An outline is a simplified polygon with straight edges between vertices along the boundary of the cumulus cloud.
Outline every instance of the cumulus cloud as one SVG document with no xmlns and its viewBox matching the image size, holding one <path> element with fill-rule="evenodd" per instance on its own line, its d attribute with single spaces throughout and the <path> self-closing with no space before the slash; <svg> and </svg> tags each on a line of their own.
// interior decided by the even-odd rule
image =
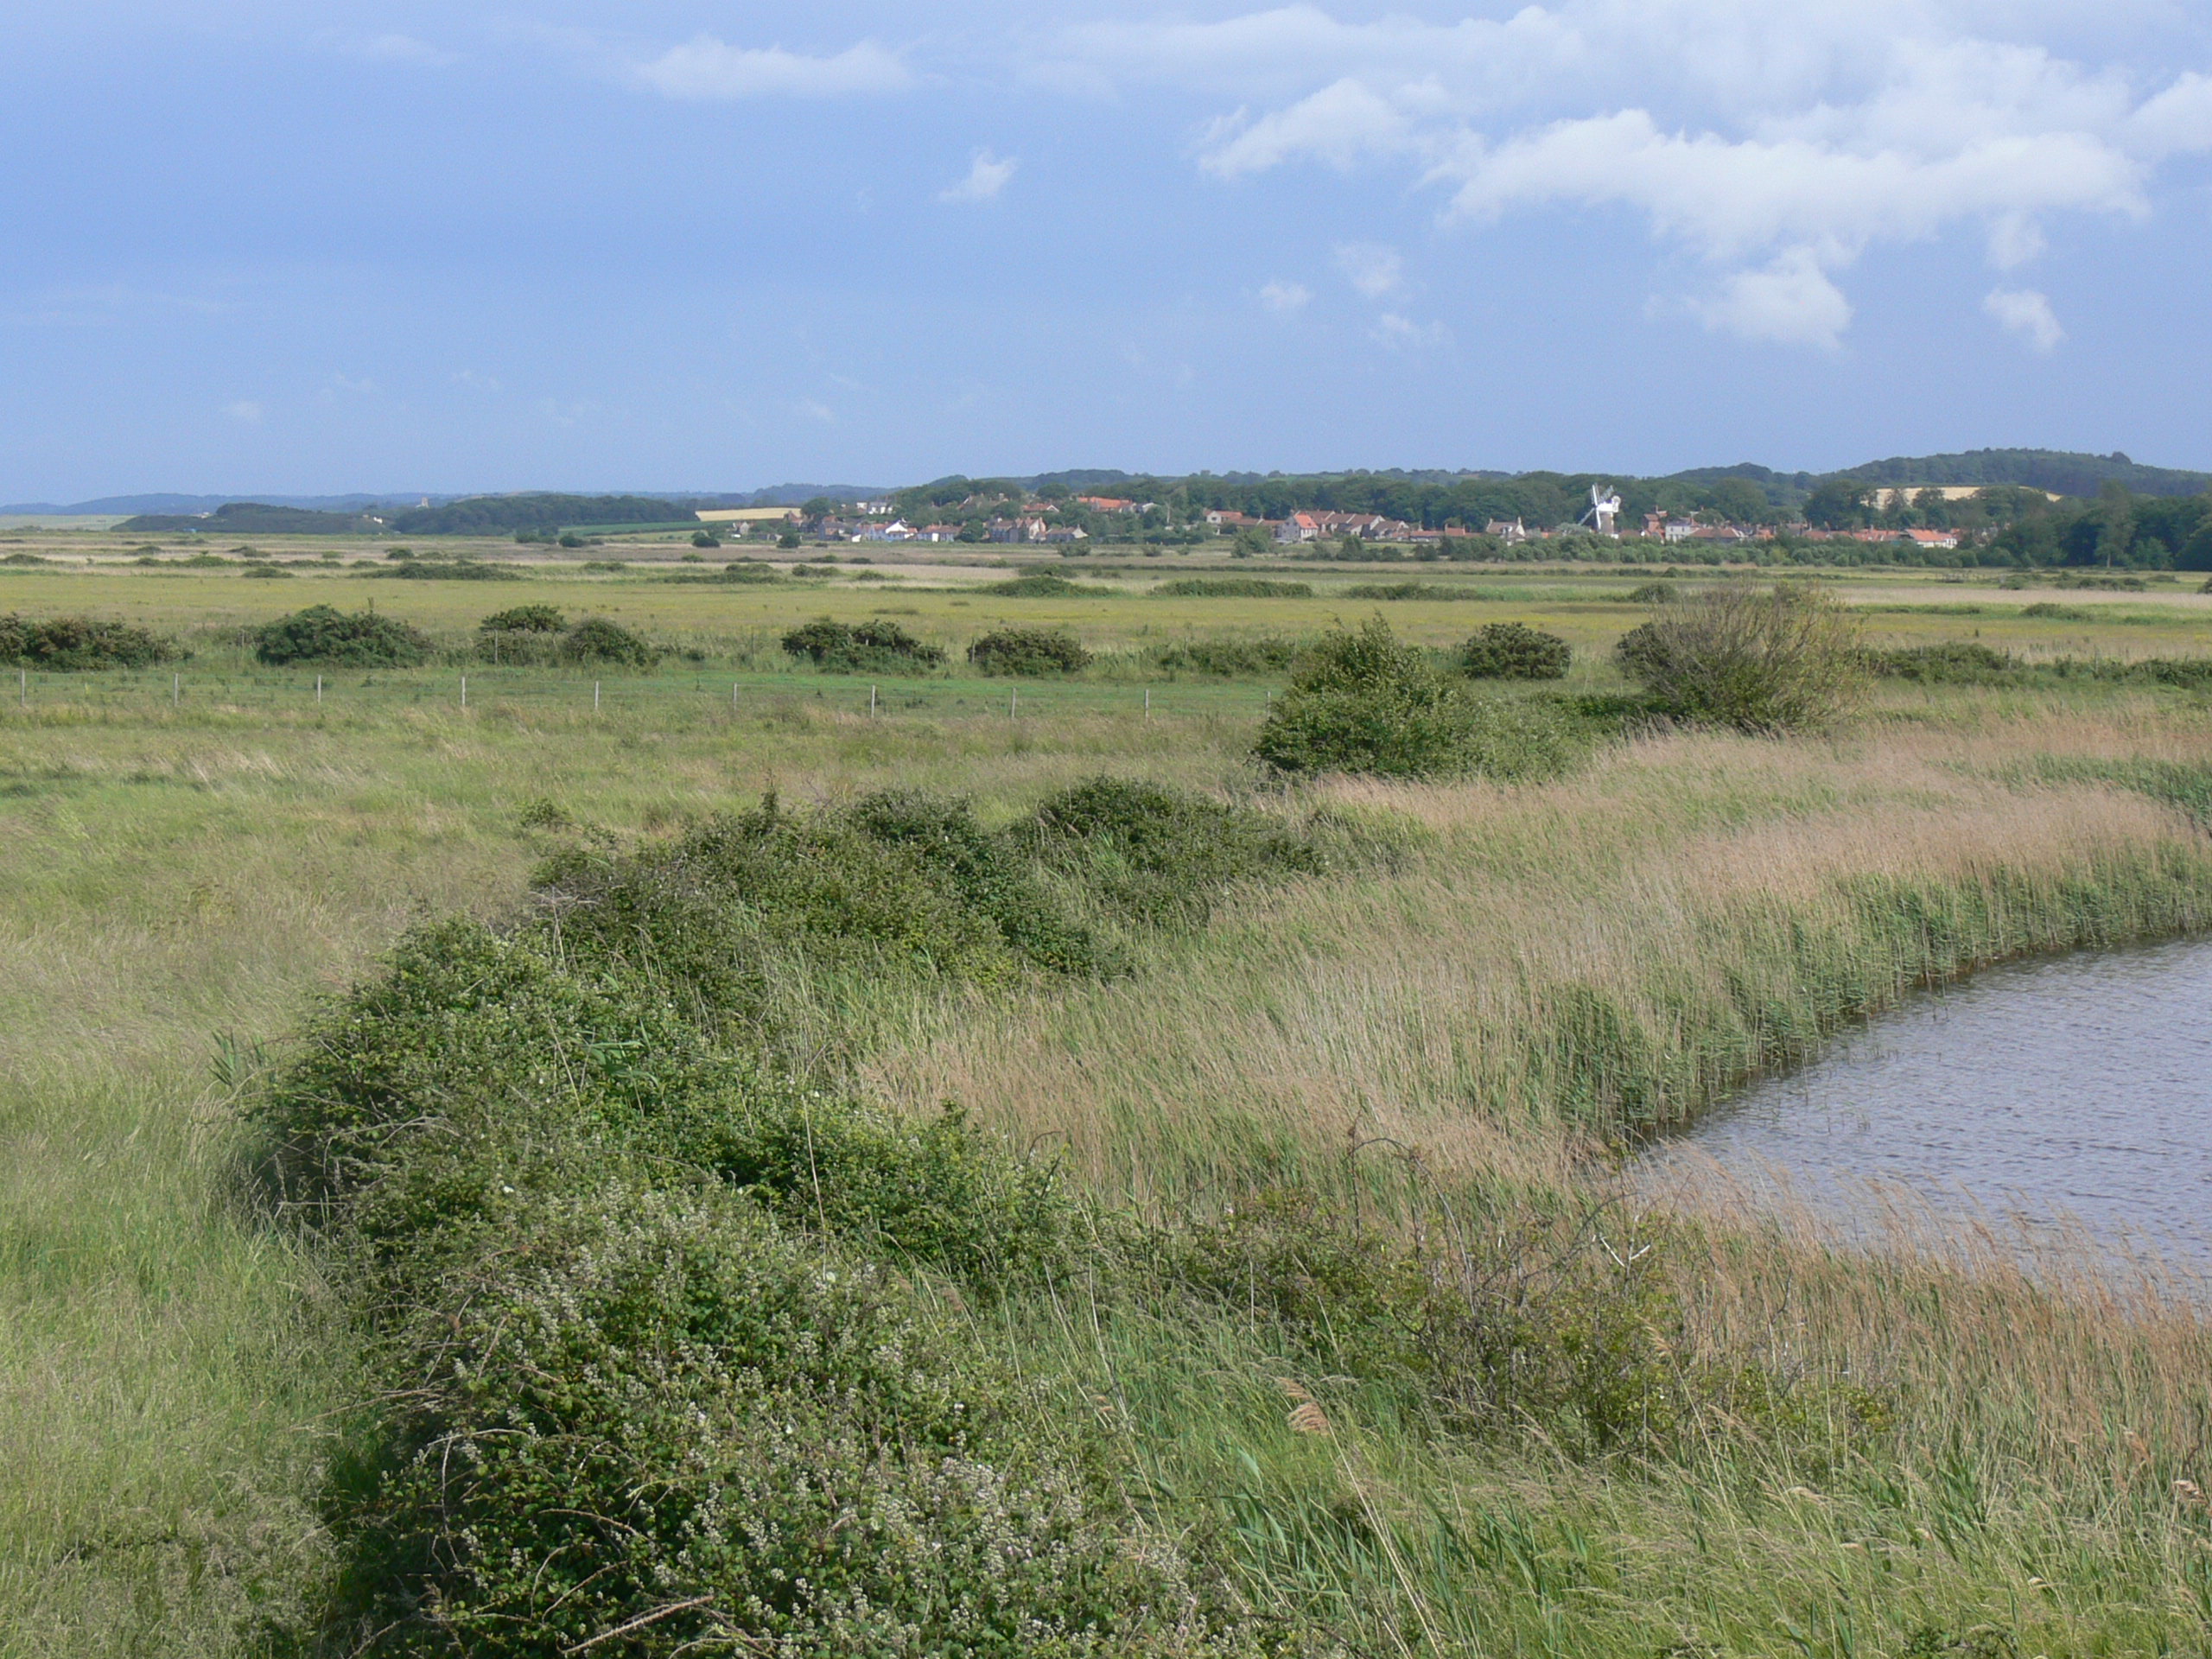
<svg viewBox="0 0 2212 1659">
<path fill-rule="evenodd" d="M 225 413 L 235 420 L 245 424 L 257 424 L 263 420 L 264 412 L 263 405 L 257 401 L 243 399 L 232 402 L 225 405 Z"/>
<path fill-rule="evenodd" d="M 1983 302 L 1983 310 L 2008 332 L 2018 336 L 2036 352 L 2048 354 L 2066 337 L 2045 296 L 2039 291 L 1998 289 L 1988 293 Z"/>
<path fill-rule="evenodd" d="M 1752 338 L 1833 346 L 1852 310 L 1834 278 L 1869 245 L 1931 238 L 1960 227 L 1982 237 L 1992 264 L 2006 270 L 2031 262 L 2066 216 L 2143 217 L 2161 162 L 2212 149 L 2212 76 L 2071 60 L 2047 43 L 2069 8 L 2000 6 L 1986 0 L 1535 0 L 1498 19 L 1341 21 L 1315 4 L 1285 5 L 1217 21 L 1087 24 L 1056 37 L 1052 54 L 1106 84 L 1150 83 L 1198 89 L 1237 105 L 1203 130 L 1196 161 L 1224 181 L 1298 165 L 1402 168 L 1441 195 L 1444 219 L 1477 225 L 1556 208 L 1619 209 L 1719 268 L 1719 297 L 1699 307 L 1713 326 Z"/>
<path fill-rule="evenodd" d="M 863 41 L 833 56 L 815 56 L 789 52 L 779 46 L 761 48 L 731 46 L 711 35 L 702 35 L 632 70 L 639 83 L 670 98 L 690 99 L 736 99 L 763 96 L 839 96 L 899 91 L 913 84 L 913 75 L 899 55 L 872 41 Z"/>
<path fill-rule="evenodd" d="M 1258 291 L 1262 306 L 1275 315 L 1287 316 L 1296 315 L 1308 304 L 1313 297 L 1311 290 L 1302 284 L 1277 279 L 1269 281 Z"/>
<path fill-rule="evenodd" d="M 1763 269 L 1732 273 L 1726 281 L 1719 297 L 1694 305 L 1708 328 L 1755 342 L 1813 346 L 1834 351 L 1853 315 L 1852 305 L 1823 270 L 1813 250 L 1801 247 L 1786 251 Z"/>
<path fill-rule="evenodd" d="M 1335 265 L 1358 293 L 1370 299 L 1378 299 L 1396 291 L 1403 285 L 1403 258 L 1395 248 L 1371 243 L 1339 244 L 1335 250 Z"/>
<path fill-rule="evenodd" d="M 995 199 L 1013 177 L 1019 165 L 1017 157 L 997 158 L 988 148 L 975 151 L 968 175 L 959 182 L 940 193 L 939 200 L 947 202 L 986 202 Z"/>
</svg>

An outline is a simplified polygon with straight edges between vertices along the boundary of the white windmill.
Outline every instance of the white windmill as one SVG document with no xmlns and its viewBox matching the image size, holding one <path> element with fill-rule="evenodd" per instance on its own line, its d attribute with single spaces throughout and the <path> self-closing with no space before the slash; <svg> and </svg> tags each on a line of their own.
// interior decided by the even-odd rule
<svg viewBox="0 0 2212 1659">
<path fill-rule="evenodd" d="M 1615 521 L 1622 504 L 1619 494 L 1609 487 L 1593 484 L 1590 489 L 1591 506 L 1580 522 L 1590 522 L 1598 534 L 1609 537 L 1616 536 Z"/>
</svg>

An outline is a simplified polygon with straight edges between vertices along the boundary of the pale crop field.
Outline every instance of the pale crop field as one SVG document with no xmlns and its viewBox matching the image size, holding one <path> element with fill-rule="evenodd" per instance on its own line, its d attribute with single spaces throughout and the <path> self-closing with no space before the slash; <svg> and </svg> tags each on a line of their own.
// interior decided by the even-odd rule
<svg viewBox="0 0 2212 1659">
<path fill-rule="evenodd" d="M 160 671 L 0 680 L 0 1654 L 169 1656 L 250 1652 L 257 1614 L 298 1597 L 325 1545 L 315 1498 L 355 1379 L 315 1259 L 243 1198 L 237 1090 L 319 995 L 345 986 L 416 919 L 515 907 L 556 818 L 645 838 L 771 791 L 797 804 L 901 787 L 966 795 L 1001 822 L 1060 785 L 1106 772 L 1282 803 L 1246 755 L 1277 678 L 1217 678 L 1147 667 L 1146 648 L 1191 637 L 1308 635 L 1380 610 L 1403 636 L 1442 648 L 1496 620 L 1551 628 L 1577 646 L 1571 690 L 1620 690 L 1604 652 L 1648 613 L 1614 573 L 1243 568 L 1173 556 L 1064 568 L 1118 594 L 1018 600 L 924 580 L 734 588 L 565 573 L 503 583 L 376 580 L 308 569 L 290 582 L 118 565 L 7 569 L 0 612 L 120 617 L 181 638 L 194 655 Z M 1389 1209 L 1417 1149 L 1424 1182 L 1611 1198 L 1597 1152 L 1617 1126 L 1674 1119 L 1921 982 L 2011 954 L 2201 928 L 2212 919 L 2212 852 L 2171 780 L 2212 777 L 2212 707 L 2200 693 L 2103 684 L 1994 690 L 1890 683 L 1847 729 L 1787 741 L 1664 733 L 1607 745 L 1576 774 L 1547 785 L 1323 784 L 1287 794 L 1389 829 L 1406 852 L 1392 868 L 1251 895 L 1135 978 L 1086 988 L 884 1001 L 853 1071 L 865 1090 L 918 1111 L 954 1098 L 1024 1143 L 1058 1144 L 1089 1191 L 1156 1210 L 1294 1176 Z M 1698 1468 L 1589 1466 L 1532 1440 L 1468 1446 L 1395 1427 L 1384 1402 L 1313 1379 L 1331 1432 L 1294 1429 L 1264 1358 L 1068 1340 L 1067 1372 L 1119 1397 L 1135 1461 L 1163 1491 L 1223 1493 L 1257 1594 L 1336 1609 L 1354 1652 L 1900 1654 L 1923 1626 L 1951 1643 L 1986 1624 L 2043 1652 L 2190 1652 L 2212 1626 L 2212 1554 L 2201 1503 L 2212 1337 L 2186 1305 L 2033 1287 L 1993 1264 L 1972 1277 L 1899 1254 L 1870 1268 L 1815 1238 L 1770 1236 L 1726 1216 L 1694 1217 L 1700 1246 L 1671 1270 L 1705 1351 L 1779 1347 L 1807 1371 L 1877 1381 L 1904 1405 L 1889 1461 L 1827 1473 L 1771 1466 L 1718 1437 Z M 2196 655 L 2212 642 L 2212 603 L 2184 589 L 2106 594 L 1850 576 L 1839 584 L 1880 644 L 1971 639 L 2031 654 Z M 322 671 L 254 664 L 241 631 L 317 602 L 386 611 L 430 631 L 450 659 L 408 671 Z M 505 669 L 467 659 L 478 617 L 532 601 L 620 620 L 674 652 L 652 673 Z M 794 668 L 774 644 L 786 627 L 820 616 L 890 619 L 953 651 L 959 672 L 879 681 Z M 967 641 L 1002 626 L 1071 627 L 1102 660 L 1067 682 L 987 680 L 957 663 Z M 1154 598 L 1149 582 L 1203 573 L 1313 582 L 1313 599 Z M 1480 600 L 1351 601 L 1344 586 L 1401 579 L 1466 589 Z M 81 558 L 61 531 L 22 544 Z M 2024 618 L 2037 601 L 2087 613 Z"/>
</svg>

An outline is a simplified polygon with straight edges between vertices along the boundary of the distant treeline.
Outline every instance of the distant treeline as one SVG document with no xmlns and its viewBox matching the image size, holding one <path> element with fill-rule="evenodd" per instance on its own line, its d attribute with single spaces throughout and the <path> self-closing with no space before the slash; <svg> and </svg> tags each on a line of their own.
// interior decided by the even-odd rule
<svg viewBox="0 0 2212 1659">
<path fill-rule="evenodd" d="M 373 518 L 365 515 L 282 507 L 251 502 L 228 503 L 207 515 L 143 514 L 124 522 L 120 530 L 138 533 L 293 534 L 503 535 L 523 530 L 556 530 L 568 525 L 658 524 L 694 519 L 690 505 L 650 496 L 531 493 L 466 498 L 437 505 L 403 510 Z"/>
</svg>

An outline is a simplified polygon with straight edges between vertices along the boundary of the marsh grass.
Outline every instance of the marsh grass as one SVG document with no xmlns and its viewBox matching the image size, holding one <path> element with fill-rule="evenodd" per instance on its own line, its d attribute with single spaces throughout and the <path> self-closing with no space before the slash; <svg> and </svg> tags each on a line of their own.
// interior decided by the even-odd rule
<svg viewBox="0 0 2212 1659">
<path fill-rule="evenodd" d="M 2212 737 L 2187 693 L 2126 685 L 1885 688 L 1872 718 L 1832 738 L 1780 741 L 1675 733 L 1626 743 L 1560 782 L 1258 785 L 1240 763 L 1263 704 L 1256 685 L 1185 683 L 1149 723 L 1118 683 L 1038 684 L 1049 718 L 1010 721 L 994 687 L 931 681 L 870 722 L 862 684 L 806 672 L 730 676 L 613 676 L 594 715 L 587 677 L 475 673 L 466 714 L 435 669 L 391 677 L 314 712 L 311 679 L 228 665 L 233 684 L 164 707 L 168 675 L 36 682 L 29 712 L 1 710 L 0 1114 L 10 1171 L 0 1246 L 0 1443 L 16 1449 L 0 1480 L 0 1652 L 232 1654 L 260 1610 L 283 1615 L 328 1548 L 315 1500 L 355 1362 L 314 1257 L 246 1221 L 230 1200 L 233 1080 L 262 1044 L 278 1059 L 308 993 L 353 982 L 404 927 L 429 915 L 509 910 L 565 819 L 651 843 L 771 785 L 799 804 L 918 786 L 969 795 L 992 827 L 1101 770 L 1213 790 L 1241 779 L 1254 810 L 1332 810 L 1390 830 L 1401 855 L 1354 880 L 1319 873 L 1221 905 L 1198 939 L 1137 941 L 1137 972 L 1097 986 L 896 988 L 858 974 L 817 985 L 846 1077 L 875 1098 L 925 1115 L 950 1096 L 1112 1207 L 1209 1225 L 1265 1188 L 1303 1189 L 1396 1242 L 1443 1196 L 1465 1217 L 1569 1193 L 1625 1255 L 1655 1236 L 1684 1363 L 1747 1364 L 1793 1387 L 1724 1395 L 1666 1454 L 1579 1455 L 1543 1424 L 1467 1436 L 1423 1392 L 1225 1301 L 1147 1309 L 1078 1283 L 1040 1303 L 944 1302 L 978 1351 L 1043 1378 L 1104 1427 L 1135 1510 L 1166 1534 L 1226 1552 L 1249 1601 L 1321 1623 L 1356 1653 L 2183 1654 L 2212 1618 L 2204 1490 L 2206 1325 L 2186 1301 L 2011 1269 L 1993 1254 L 1853 1249 L 1797 1227 L 1750 1224 L 1726 1198 L 1650 1217 L 1606 1173 L 1615 1132 L 1669 1120 L 1918 984 L 2010 953 L 2202 926 L 2209 890 L 2200 812 Z M 487 605 L 434 583 L 392 586 L 459 639 Z M 1824 1414 L 1862 1384 L 1890 1417 L 1839 1442 Z M 913 594 L 933 617 L 1059 621 L 1045 599 L 951 613 Z M 774 645 L 763 608 L 683 625 Z M 1408 604 L 1393 618 L 1438 645 L 1466 627 Z M 849 597 L 808 592 L 780 602 L 794 621 Z M 1562 620 L 1580 645 L 1637 618 Z M 253 616 L 209 619 L 209 653 Z M 655 639 L 682 630 L 626 609 Z"/>
</svg>

